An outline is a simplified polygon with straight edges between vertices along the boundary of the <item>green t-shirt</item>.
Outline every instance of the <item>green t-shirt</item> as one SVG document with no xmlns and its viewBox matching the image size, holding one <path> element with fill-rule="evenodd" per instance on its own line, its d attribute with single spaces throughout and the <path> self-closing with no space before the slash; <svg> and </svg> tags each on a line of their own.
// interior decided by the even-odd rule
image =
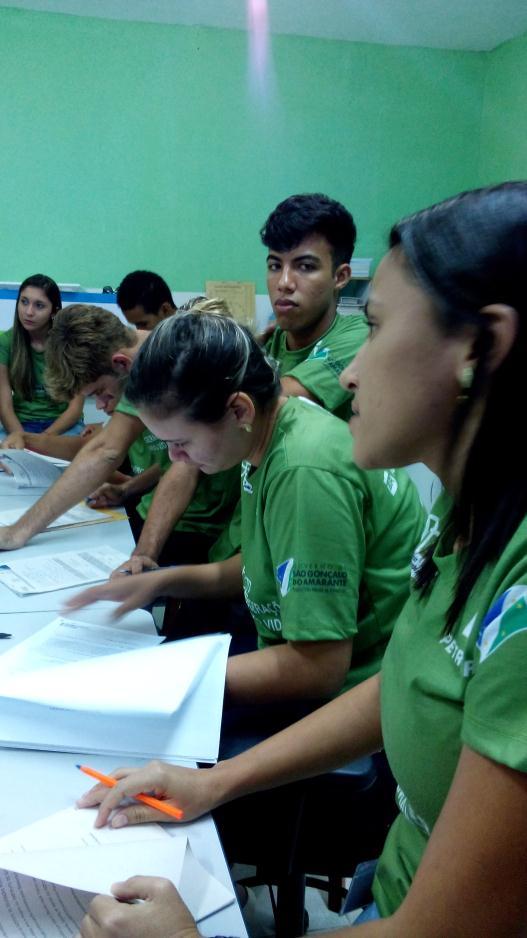
<svg viewBox="0 0 527 938">
<path fill-rule="evenodd" d="M 356 684 L 377 671 L 394 622 L 408 595 L 410 580 L 410 560 L 423 526 L 423 516 L 416 490 L 404 471 L 360 471 L 352 461 L 352 439 L 345 423 L 306 399 L 290 397 L 280 411 L 262 463 L 254 469 L 248 462 L 242 463 L 241 532 L 244 596 L 257 628 L 260 647 L 287 641 L 321 641 L 353 638 L 352 664 L 345 687 Z"/>
<path fill-rule="evenodd" d="M 32 348 L 30 349 L 33 377 L 33 398 L 27 400 L 20 396 L 17 392 L 13 390 L 13 407 L 16 415 L 20 422 L 39 420 L 54 420 L 62 414 L 68 407 L 68 403 L 54 401 L 47 393 L 44 382 L 45 355 L 43 351 L 37 351 Z M 9 368 L 11 360 L 11 350 L 13 335 L 13 328 L 0 334 L 0 363 Z"/>
<path fill-rule="evenodd" d="M 266 352 L 279 363 L 281 376 L 291 376 L 297 379 L 321 404 L 326 410 L 346 420 L 350 418 L 350 396 L 340 385 L 338 376 L 355 356 L 367 337 L 368 330 L 363 316 L 356 315 L 344 316 L 337 314 L 331 326 L 321 338 L 307 347 L 293 351 L 287 348 L 285 333 L 278 326 L 266 346 Z M 215 561 L 229 558 L 240 550 L 241 526 L 239 505 L 230 522 L 210 552 L 210 560 Z"/>
<path fill-rule="evenodd" d="M 287 348 L 286 333 L 277 327 L 266 346 L 266 352 L 279 362 L 281 377 L 290 376 L 298 380 L 320 403 L 325 409 L 346 420 L 351 416 L 351 398 L 349 393 L 341 387 L 339 380 L 340 374 L 355 356 L 369 334 L 363 315 L 354 315 L 344 316 L 337 313 L 332 324 L 323 336 L 307 347 L 292 351 Z"/>
<path fill-rule="evenodd" d="M 201 533 L 216 537 L 223 531 L 239 498 L 239 465 L 232 469 L 209 476 L 201 473 L 193 498 L 175 528 L 176 531 Z M 160 440 L 145 428 L 145 429 L 129 448 L 128 454 L 133 474 L 137 475 L 153 465 L 158 463 L 163 474 L 171 464 L 166 442 Z M 153 500 L 155 488 L 142 497 L 137 507 L 137 511 L 144 521 Z M 137 409 L 122 396 L 115 411 L 138 418 Z"/>
<path fill-rule="evenodd" d="M 497 561 L 487 567 L 472 590 L 465 608 L 451 634 L 442 634 L 459 570 L 459 554 L 453 553 L 452 538 L 446 528 L 435 550 L 434 559 L 438 573 L 430 589 L 423 597 L 414 589 L 397 622 L 383 662 L 381 703 L 383 735 L 387 756 L 398 784 L 397 801 L 400 813 L 392 827 L 377 869 L 373 892 L 382 916 L 391 915 L 404 899 L 426 847 L 429 836 L 447 798 L 463 744 L 496 762 L 527 773 L 527 684 L 525 666 L 527 651 L 527 521 L 526 517 Z M 448 509 L 446 497 L 441 495 L 432 512 L 431 529 L 436 528 Z"/>
</svg>

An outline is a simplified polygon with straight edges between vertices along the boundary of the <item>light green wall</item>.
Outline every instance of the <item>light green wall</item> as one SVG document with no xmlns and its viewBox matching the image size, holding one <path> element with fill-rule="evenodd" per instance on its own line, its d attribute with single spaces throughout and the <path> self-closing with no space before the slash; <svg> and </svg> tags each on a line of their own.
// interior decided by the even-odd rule
<svg viewBox="0 0 527 938">
<path fill-rule="evenodd" d="M 481 184 L 487 184 L 507 180 L 527 178 L 527 34 L 498 47 L 489 57 L 486 79 L 482 123 L 480 174 Z"/>
<path fill-rule="evenodd" d="M 0 279 L 19 279 L 39 268 L 62 281 L 79 281 L 84 285 L 116 284 L 124 273 L 138 266 L 153 268 L 165 276 L 176 291 L 202 289 L 204 278 L 256 280 L 258 292 L 264 292 L 264 256 L 257 230 L 277 201 L 296 191 L 320 190 L 342 200 L 354 213 L 359 229 L 358 256 L 380 256 L 389 227 L 398 217 L 477 182 L 486 54 L 334 42 L 290 36 L 273 37 L 275 85 L 265 104 L 253 98 L 248 81 L 246 35 L 241 32 L 91 19 L 0 8 L 0 121 L 2 144 L 0 148 Z"/>
</svg>

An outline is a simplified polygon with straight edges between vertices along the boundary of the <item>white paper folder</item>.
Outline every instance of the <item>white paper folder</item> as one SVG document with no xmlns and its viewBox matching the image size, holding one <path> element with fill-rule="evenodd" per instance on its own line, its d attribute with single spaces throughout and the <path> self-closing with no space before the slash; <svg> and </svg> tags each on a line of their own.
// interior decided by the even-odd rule
<svg viewBox="0 0 527 938">
<path fill-rule="evenodd" d="M 174 761 L 215 762 L 218 754 L 226 666 L 230 636 L 214 635 L 122 651 L 104 652 L 112 630 L 93 626 L 93 656 L 84 650 L 81 660 L 57 661 L 66 645 L 65 657 L 75 654 L 76 642 L 62 637 L 67 629 L 79 632 L 78 648 L 89 625 L 58 619 L 37 634 L 0 658 L 0 746 L 105 754 L 117 757 L 161 758 Z"/>
</svg>

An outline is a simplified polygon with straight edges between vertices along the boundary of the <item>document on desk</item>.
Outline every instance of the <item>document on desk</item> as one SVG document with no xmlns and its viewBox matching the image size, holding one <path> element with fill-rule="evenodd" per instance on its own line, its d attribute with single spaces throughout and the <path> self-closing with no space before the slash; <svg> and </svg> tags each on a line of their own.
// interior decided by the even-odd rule
<svg viewBox="0 0 527 938">
<path fill-rule="evenodd" d="M 59 478 L 65 468 L 69 465 L 68 461 L 54 458 L 35 453 L 29 450 L 5 449 L 0 448 L 0 467 L 10 475 L 18 488 L 48 488 Z"/>
<path fill-rule="evenodd" d="M 0 564 L 0 582 L 18 595 L 23 596 L 75 587 L 106 580 L 114 569 L 122 564 L 128 559 L 128 555 L 100 544 L 96 549 L 63 552 L 53 555 L 42 555 L 27 559 L 16 557 L 10 560 L 8 564 Z"/>
<path fill-rule="evenodd" d="M 217 760 L 227 658 L 230 636 L 212 635 L 159 645 L 159 637 L 59 618 L 0 657 L 0 745 L 24 748 L 109 754 L 120 758 L 128 756 L 193 761 L 213 761 Z"/>
<path fill-rule="evenodd" d="M 92 509 L 82 502 L 60 516 L 48 525 L 47 530 L 58 528 L 114 521 L 126 520 L 127 516 L 125 510 L 111 509 Z M 10 525 L 15 523 L 28 511 L 27 507 L 4 510 L 0 511 L 0 525 Z"/>
<path fill-rule="evenodd" d="M 165 876 L 176 885 L 197 921 L 229 905 L 234 899 L 232 891 L 209 874 L 195 858 L 190 847 L 184 826 L 148 824 L 119 829 L 94 829 L 95 810 L 67 808 L 0 838 L 0 896 L 2 900 L 0 935 L 9 938 L 46 938 L 75 935 L 85 910 L 94 894 L 109 893 L 111 884 L 134 875 Z"/>
</svg>

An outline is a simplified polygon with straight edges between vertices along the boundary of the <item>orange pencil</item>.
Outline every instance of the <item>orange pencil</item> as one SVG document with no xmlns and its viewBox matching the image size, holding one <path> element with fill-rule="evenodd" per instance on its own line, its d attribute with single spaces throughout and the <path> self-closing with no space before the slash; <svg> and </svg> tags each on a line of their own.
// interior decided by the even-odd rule
<svg viewBox="0 0 527 938">
<path fill-rule="evenodd" d="M 150 806 L 178 820 L 182 820 L 183 814 L 182 809 L 173 806 L 157 798 L 142 793 L 132 796 L 137 800 Z M 76 767 L 89 776 L 93 777 L 98 781 L 110 788 L 115 786 L 118 782 L 118 780 L 110 776 L 105 775 L 89 767 L 77 764 Z"/>
</svg>

